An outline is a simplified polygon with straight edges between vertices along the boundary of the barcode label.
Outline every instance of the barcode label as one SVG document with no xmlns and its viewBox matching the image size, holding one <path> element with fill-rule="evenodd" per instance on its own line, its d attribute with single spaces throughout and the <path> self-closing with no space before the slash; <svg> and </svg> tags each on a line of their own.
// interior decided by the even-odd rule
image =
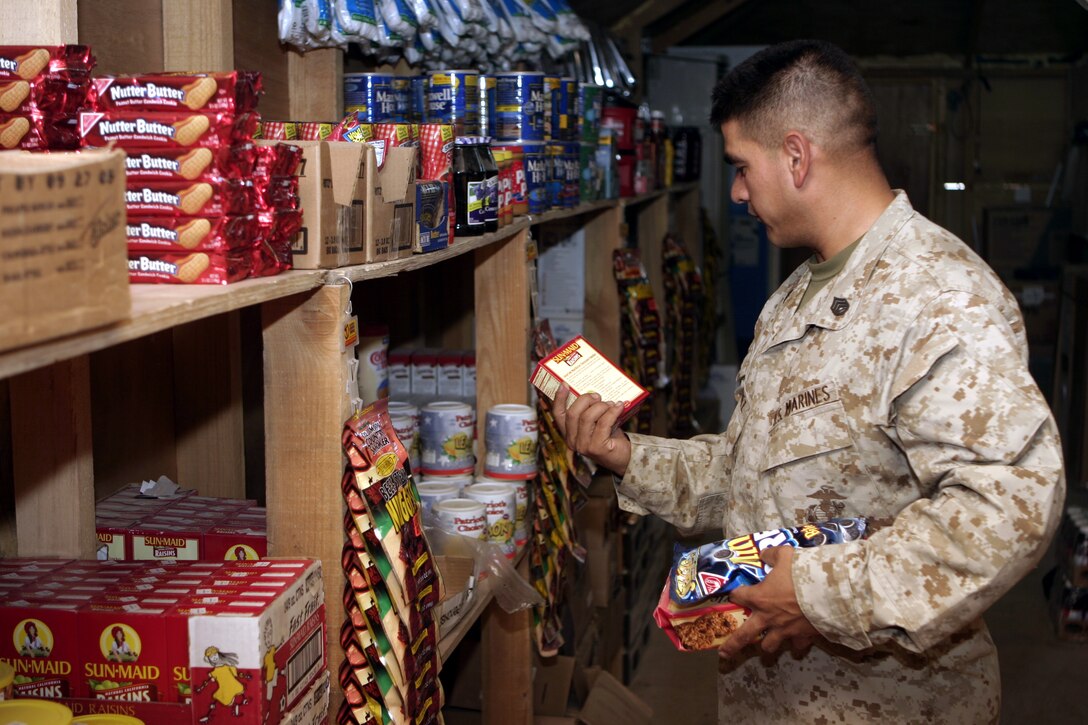
<svg viewBox="0 0 1088 725">
<path fill-rule="evenodd" d="M 291 702 L 299 692 L 296 692 L 307 684 L 322 660 L 324 639 L 322 627 L 318 627 L 310 637 L 294 654 L 288 661 L 286 670 L 288 690 L 287 701 Z"/>
</svg>

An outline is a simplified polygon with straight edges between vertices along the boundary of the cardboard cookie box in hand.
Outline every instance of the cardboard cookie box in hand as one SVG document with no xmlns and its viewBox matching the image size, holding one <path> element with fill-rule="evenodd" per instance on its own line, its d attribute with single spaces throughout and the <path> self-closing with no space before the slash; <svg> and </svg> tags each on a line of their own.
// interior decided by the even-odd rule
<svg viewBox="0 0 1088 725">
<path fill-rule="evenodd" d="M 131 310 L 125 229 L 125 165 L 123 152 L 102 150 L 93 152 L 36 154 L 12 151 L 0 153 L 0 351 L 112 323 L 126 318 Z"/>
</svg>

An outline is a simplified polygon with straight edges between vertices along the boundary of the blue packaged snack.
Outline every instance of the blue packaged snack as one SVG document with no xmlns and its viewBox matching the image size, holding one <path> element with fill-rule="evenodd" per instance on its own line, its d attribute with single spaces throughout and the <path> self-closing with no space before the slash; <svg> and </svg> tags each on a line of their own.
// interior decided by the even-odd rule
<svg viewBox="0 0 1088 725">
<path fill-rule="evenodd" d="M 804 548 L 855 541 L 864 538 L 868 525 L 864 518 L 841 518 L 819 523 L 810 523 L 799 527 L 778 529 L 754 533 L 703 545 L 693 549 L 679 544 L 674 549 L 674 563 L 668 579 L 669 599 L 678 606 L 690 607 L 712 598 L 720 598 L 738 587 L 757 584 L 765 578 L 768 572 L 761 558 L 761 552 L 767 548 L 785 545 Z"/>
</svg>

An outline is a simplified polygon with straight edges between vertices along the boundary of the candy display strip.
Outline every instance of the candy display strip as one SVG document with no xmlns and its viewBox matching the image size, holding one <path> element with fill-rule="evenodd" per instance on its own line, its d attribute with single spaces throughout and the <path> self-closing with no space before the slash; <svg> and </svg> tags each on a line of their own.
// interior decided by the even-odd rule
<svg viewBox="0 0 1088 725">
<path fill-rule="evenodd" d="M 672 437 L 687 438 L 697 432 L 694 411 L 696 382 L 694 372 L 696 367 L 699 320 L 703 298 L 702 277 L 680 239 L 667 233 L 663 245 L 663 260 L 666 317 L 665 332 L 666 368 L 668 372 L 669 384 L 667 404 L 669 433 Z"/>
</svg>

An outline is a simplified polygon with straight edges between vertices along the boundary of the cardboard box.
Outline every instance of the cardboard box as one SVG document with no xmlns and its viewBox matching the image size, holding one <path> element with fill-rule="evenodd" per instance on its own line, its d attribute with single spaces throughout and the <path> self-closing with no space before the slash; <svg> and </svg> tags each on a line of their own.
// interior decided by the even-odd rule
<svg viewBox="0 0 1088 725">
<path fill-rule="evenodd" d="M 614 539 L 618 523 L 618 512 L 614 494 L 606 497 L 590 497 L 582 508 L 577 511 L 575 518 L 580 540 L 587 552 L 585 563 L 592 605 L 598 607 L 608 607 L 611 603 L 611 598 L 619 577 L 619 568 L 615 553 L 615 544 Z"/>
<path fill-rule="evenodd" d="M 575 658 L 567 656 L 555 656 L 544 659 L 536 656 L 533 671 L 533 712 L 535 716 L 564 716 L 567 712 L 573 674 L 575 667 Z"/>
<path fill-rule="evenodd" d="M 128 277 L 127 246 L 125 228 L 125 154 L 117 149 L 76 153 L 33 154 L 18 152 L 0 152 L 0 351 L 112 323 L 128 317 L 131 304 Z"/>
<path fill-rule="evenodd" d="M 412 251 L 416 253 L 425 253 L 445 249 L 450 245 L 449 224 L 450 207 L 447 202 L 449 195 L 449 184 L 445 181 L 419 181 L 414 184 L 415 214 L 417 228 Z"/>
<path fill-rule="evenodd" d="M 387 150 L 380 169 L 375 149 L 364 145 L 368 179 L 365 209 L 364 261 L 368 263 L 389 260 L 410 254 L 415 243 L 416 228 L 414 188 L 416 161 L 416 149 L 412 147 L 395 147 Z"/>
<path fill-rule="evenodd" d="M 303 213 L 302 227 L 292 247 L 294 268 L 319 269 L 359 264 L 364 261 L 363 238 L 367 181 L 366 149 L 363 145 L 344 142 L 306 141 L 291 141 L 303 149 L 303 160 L 299 176 L 299 192 Z M 259 141 L 265 145 L 281 142 Z"/>
<path fill-rule="evenodd" d="M 651 725 L 654 713 L 652 708 L 610 674 L 597 668 L 593 668 L 586 671 L 585 675 L 590 689 L 583 705 L 577 716 L 579 721 L 588 725 L 613 725 L 618 722 L 627 725 Z"/>
</svg>

